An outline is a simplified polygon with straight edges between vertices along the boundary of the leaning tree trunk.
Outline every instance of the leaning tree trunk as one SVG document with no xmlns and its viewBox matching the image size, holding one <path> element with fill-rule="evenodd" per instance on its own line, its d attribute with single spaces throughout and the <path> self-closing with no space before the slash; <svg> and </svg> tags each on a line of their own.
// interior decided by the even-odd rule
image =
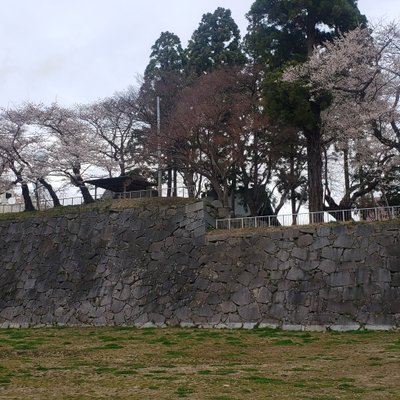
<svg viewBox="0 0 400 400">
<path fill-rule="evenodd" d="M 61 206 L 61 204 L 58 197 L 53 188 L 51 184 L 47 182 L 44 178 L 39 178 L 39 182 L 45 187 L 52 199 L 54 208 L 55 207 L 57 207 Z"/>
<path fill-rule="evenodd" d="M 90 193 L 88 188 L 83 184 L 79 186 L 79 188 L 83 197 L 84 203 L 84 204 L 88 204 L 96 202 L 95 201 Z"/>
<path fill-rule="evenodd" d="M 72 179 L 75 186 L 77 186 L 81 192 L 84 202 L 84 204 L 94 203 L 95 201 L 89 191 L 84 182 L 80 173 L 80 168 L 76 166 L 73 170 L 74 175 Z"/>
<path fill-rule="evenodd" d="M 35 208 L 33 204 L 32 200 L 30 196 L 28 185 L 25 183 L 21 183 L 22 195 L 24 200 L 25 210 L 26 211 L 35 211 Z"/>
<path fill-rule="evenodd" d="M 321 137 L 320 132 L 316 131 L 314 132 L 305 132 L 305 135 L 307 143 L 307 152 L 308 174 L 309 198 L 309 212 L 323 212 L 323 196 L 322 173 L 322 152 Z M 320 222 L 322 221 L 322 214 L 316 214 L 311 216 L 310 221 L 311 223 Z"/>
</svg>

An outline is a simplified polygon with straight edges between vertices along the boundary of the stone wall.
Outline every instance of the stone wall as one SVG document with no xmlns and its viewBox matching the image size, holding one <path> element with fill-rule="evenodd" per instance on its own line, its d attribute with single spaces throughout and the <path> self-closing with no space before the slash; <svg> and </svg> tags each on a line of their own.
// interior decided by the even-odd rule
<svg viewBox="0 0 400 400">
<path fill-rule="evenodd" d="M 56 324 L 77 325 L 115 325 L 162 326 L 169 325 L 227 327 L 279 326 L 289 329 L 356 329 L 363 327 L 374 329 L 386 329 L 400 326 L 400 222 L 366 224 L 326 225 L 317 227 L 281 228 L 249 232 L 206 232 L 207 215 L 202 202 L 194 204 L 101 211 L 0 222 L 0 326 L 31 326 Z"/>
<path fill-rule="evenodd" d="M 0 221 L 0 327 L 59 324 L 75 325 L 90 324 L 98 325 L 133 324 L 141 325 L 150 321 L 158 325 L 175 322 L 173 312 L 184 285 L 192 279 L 198 265 L 192 254 L 203 245 L 205 230 L 203 204 L 198 203 L 180 206 L 142 207 L 131 209 L 102 211 L 47 217 L 31 218 L 20 221 Z"/>
<path fill-rule="evenodd" d="M 365 328 L 372 329 L 388 329 L 400 326 L 400 222 L 352 224 L 284 228 L 243 234 L 213 234 L 208 236 L 207 252 L 204 256 L 206 261 L 201 272 L 207 281 L 204 285 L 206 293 L 214 292 L 218 306 L 213 310 L 222 313 L 221 321 L 234 326 L 246 325 L 278 326 L 289 329 L 326 329 L 341 330 Z"/>
</svg>

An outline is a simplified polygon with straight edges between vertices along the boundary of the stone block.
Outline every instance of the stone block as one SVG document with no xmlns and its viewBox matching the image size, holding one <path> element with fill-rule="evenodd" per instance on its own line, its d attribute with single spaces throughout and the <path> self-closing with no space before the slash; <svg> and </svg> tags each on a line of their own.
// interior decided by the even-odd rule
<svg viewBox="0 0 400 400">
<path fill-rule="evenodd" d="M 360 249 L 345 249 L 343 255 L 343 261 L 346 262 L 350 261 L 351 262 L 355 262 L 365 260 L 366 256 L 366 252 L 364 250 Z"/>
<path fill-rule="evenodd" d="M 254 274 L 249 272 L 250 271 L 244 271 L 239 275 L 238 280 L 238 282 L 247 287 L 248 287 L 250 283 L 255 277 L 255 275 Z"/>
<path fill-rule="evenodd" d="M 396 329 L 397 326 L 396 325 L 395 320 L 394 323 L 390 325 L 375 324 L 367 323 L 365 326 L 365 330 L 370 331 L 390 331 Z"/>
<path fill-rule="evenodd" d="M 278 290 L 278 292 L 287 291 L 293 289 L 294 285 L 298 283 L 297 281 L 291 281 L 286 279 L 282 279 L 277 282 L 276 290 Z M 270 285 L 269 288 L 273 293 L 275 290 L 275 286 Z M 305 282 L 306 281 L 302 281 L 301 283 Z"/>
<path fill-rule="evenodd" d="M 286 331 L 288 331 L 299 332 L 304 330 L 304 326 L 300 324 L 288 324 L 284 323 L 281 328 Z"/>
<path fill-rule="evenodd" d="M 399 248 L 398 243 L 394 243 L 395 239 L 393 235 L 384 235 L 380 234 L 375 236 L 375 241 L 380 245 L 389 249 L 390 254 L 388 255 L 395 255 L 400 256 L 400 252 Z"/>
<path fill-rule="evenodd" d="M 388 269 L 392 272 L 400 272 L 400 257 L 396 256 L 391 256 L 389 257 L 388 258 Z"/>
<path fill-rule="evenodd" d="M 278 270 L 280 271 L 284 271 L 288 270 L 294 265 L 296 265 L 292 262 L 291 263 L 288 259 L 288 261 L 279 263 Z M 292 261 L 294 260 L 290 260 Z"/>
<path fill-rule="evenodd" d="M 286 297 L 287 299 L 287 308 L 291 310 L 298 310 L 300 307 L 305 305 L 307 296 L 306 293 L 292 290 L 294 291 L 292 291 L 288 292 Z M 308 309 L 307 312 L 308 314 Z"/>
<path fill-rule="evenodd" d="M 368 283 L 361 286 L 363 291 L 363 294 L 365 298 L 369 298 L 374 295 L 377 294 L 381 294 L 382 292 L 382 286 L 381 286 L 376 283 Z"/>
<path fill-rule="evenodd" d="M 356 287 L 347 287 L 343 288 L 342 296 L 342 300 L 345 302 L 350 301 L 359 301 L 363 299 L 363 292 L 362 287 L 358 286 L 354 286 Z"/>
<path fill-rule="evenodd" d="M 337 269 L 337 263 L 332 260 L 328 259 L 325 259 L 324 261 L 323 259 L 319 266 L 319 269 L 323 272 L 327 274 L 330 274 L 336 271 Z"/>
<path fill-rule="evenodd" d="M 369 243 L 367 249 L 367 250 L 368 255 L 374 255 L 375 253 L 379 253 L 381 249 L 381 245 L 380 247 L 374 240 L 374 238 L 370 238 Z"/>
<path fill-rule="evenodd" d="M 219 303 L 221 302 L 220 295 L 217 293 L 210 293 L 206 300 L 206 303 L 210 305 L 220 304 Z"/>
<path fill-rule="evenodd" d="M 382 271 L 386 274 L 381 278 L 383 279 L 378 279 L 377 281 L 384 281 L 389 277 L 391 285 L 391 286 L 396 287 L 400 287 L 400 274 L 399 272 L 390 274 L 390 272 L 386 270 L 384 270 Z M 389 276 L 386 275 L 387 272 Z"/>
<path fill-rule="evenodd" d="M 149 287 L 145 286 L 137 286 L 133 288 L 132 293 L 132 297 L 137 300 L 141 299 L 147 295 L 149 291 Z"/>
<path fill-rule="evenodd" d="M 328 237 L 331 233 L 331 227 L 329 226 L 319 226 L 318 228 L 317 226 L 316 235 L 319 237 Z"/>
<path fill-rule="evenodd" d="M 353 322 L 353 321 L 350 320 L 348 324 L 333 324 L 329 326 L 329 328 L 331 331 L 338 332 L 345 332 L 356 331 L 360 329 L 361 327 L 361 325 Z"/>
<path fill-rule="evenodd" d="M 384 268 L 378 268 L 376 269 L 372 269 L 371 281 L 374 282 L 390 282 L 392 279 L 392 285 L 395 286 L 397 285 L 393 284 L 393 275 L 392 277 L 390 271 Z M 399 287 L 400 285 L 400 280 L 399 282 Z"/>
<path fill-rule="evenodd" d="M 283 231 L 279 230 L 272 230 L 271 232 L 270 230 L 269 237 L 273 240 L 279 240 L 283 238 Z"/>
<path fill-rule="evenodd" d="M 306 260 L 307 258 L 308 253 L 307 249 L 303 248 L 294 248 L 292 251 L 291 256 L 298 259 L 302 260 Z"/>
<path fill-rule="evenodd" d="M 286 278 L 287 279 L 293 281 L 301 280 L 305 279 L 305 272 L 301 269 L 296 267 L 292 267 L 288 272 Z"/>
<path fill-rule="evenodd" d="M 369 270 L 365 268 L 359 268 L 356 272 L 356 284 L 368 284 L 371 280 L 371 275 L 370 270 Z"/>
<path fill-rule="evenodd" d="M 283 305 L 278 303 L 279 304 L 272 304 L 269 310 L 268 314 L 268 318 L 270 319 L 274 319 L 280 321 L 281 321 L 284 319 L 287 312 L 284 306 Z"/>
<path fill-rule="evenodd" d="M 258 326 L 259 329 L 278 329 L 280 326 L 281 325 L 277 322 L 260 322 Z"/>
<path fill-rule="evenodd" d="M 312 242 L 313 244 L 313 236 L 310 234 L 300 235 L 297 241 L 297 246 L 301 248 L 304 247 L 309 246 Z"/>
<path fill-rule="evenodd" d="M 279 251 L 276 255 L 276 257 L 279 261 L 284 262 L 285 262 L 289 259 L 290 255 L 288 251 L 284 250 L 279 250 Z"/>
<path fill-rule="evenodd" d="M 352 235 L 346 234 L 340 234 L 342 235 L 338 236 L 336 240 L 334 241 L 333 246 L 335 248 L 342 248 L 344 249 L 353 248 L 354 241 L 354 237 Z"/>
<path fill-rule="evenodd" d="M 329 285 L 333 287 L 341 287 L 353 285 L 355 284 L 355 277 L 353 273 L 346 271 L 342 272 L 336 272 L 331 274 L 325 278 L 325 279 L 328 284 Z"/>
<path fill-rule="evenodd" d="M 35 289 L 34 288 L 36 283 L 36 279 L 27 279 L 25 282 L 24 286 L 23 286 L 25 290 Z"/>
<path fill-rule="evenodd" d="M 251 291 L 251 289 L 260 288 L 266 285 L 268 281 L 268 279 L 266 276 L 262 276 L 260 270 L 260 273 L 256 275 L 256 277 L 250 282 L 248 286 Z"/>
<path fill-rule="evenodd" d="M 276 280 L 274 281 L 282 279 L 283 275 L 284 275 L 284 271 L 279 270 L 277 271 L 271 271 L 270 274 L 270 279 L 272 280 Z"/>
<path fill-rule="evenodd" d="M 251 293 L 248 288 L 243 287 L 237 291 L 232 295 L 232 300 L 236 305 L 241 306 L 247 305 L 253 301 Z"/>
<path fill-rule="evenodd" d="M 330 241 L 325 237 L 319 237 L 315 238 L 311 246 L 310 247 L 311 250 L 318 250 L 328 246 L 330 246 Z"/>
<path fill-rule="evenodd" d="M 220 304 L 220 308 L 222 312 L 223 313 L 225 314 L 230 313 L 234 313 L 237 309 L 237 305 L 230 301 L 225 301 L 227 302 L 223 302 Z"/>
<path fill-rule="evenodd" d="M 383 259 L 380 255 L 376 254 L 369 254 L 367 257 L 366 255 L 365 264 L 368 267 L 378 268 L 382 267 L 383 263 Z"/>
<path fill-rule="evenodd" d="M 309 332 L 326 332 L 327 328 L 327 327 L 323 325 L 318 325 L 308 324 L 303 327 L 304 331 Z"/>
<path fill-rule="evenodd" d="M 371 313 L 369 316 L 368 321 L 366 324 L 366 329 L 373 330 L 380 330 L 379 327 L 390 327 L 390 329 L 396 325 L 396 323 L 394 315 L 377 314 Z M 385 330 L 387 329 L 382 329 Z"/>
<path fill-rule="evenodd" d="M 321 254 L 322 258 L 323 258 L 338 262 L 341 258 L 343 253 L 343 250 L 339 248 L 325 247 L 324 249 L 323 247 Z"/>
<path fill-rule="evenodd" d="M 257 321 L 261 318 L 261 316 L 258 305 L 256 303 L 252 303 L 238 308 L 238 312 L 240 316 L 245 323 Z"/>
<path fill-rule="evenodd" d="M 374 233 L 374 226 L 371 224 L 360 224 L 356 226 L 356 230 L 355 232 L 357 236 L 364 236 L 369 237 L 373 235 Z"/>
<path fill-rule="evenodd" d="M 259 289 L 258 292 L 255 297 L 257 302 L 260 303 L 264 303 L 266 304 L 271 302 L 272 298 L 272 294 L 270 290 L 266 287 L 263 287 Z"/>
<path fill-rule="evenodd" d="M 284 303 L 286 299 L 286 291 L 278 291 L 273 294 L 273 296 L 272 307 L 277 304 L 284 304 Z"/>
<path fill-rule="evenodd" d="M 301 261 L 298 263 L 298 267 L 303 270 L 303 271 L 308 272 L 312 271 L 318 268 L 319 264 L 319 261 Z"/>
</svg>

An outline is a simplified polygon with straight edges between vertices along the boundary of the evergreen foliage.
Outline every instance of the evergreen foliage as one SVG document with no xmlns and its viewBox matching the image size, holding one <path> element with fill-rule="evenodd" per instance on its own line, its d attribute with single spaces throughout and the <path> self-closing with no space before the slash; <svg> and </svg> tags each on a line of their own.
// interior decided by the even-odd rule
<svg viewBox="0 0 400 400">
<path fill-rule="evenodd" d="M 212 71 L 219 66 L 224 66 L 243 65 L 246 61 L 240 41 L 240 33 L 237 25 L 233 19 L 230 10 L 219 7 L 212 13 L 204 14 L 198 28 L 194 32 L 187 48 L 188 66 L 189 70 L 199 74 Z"/>
</svg>

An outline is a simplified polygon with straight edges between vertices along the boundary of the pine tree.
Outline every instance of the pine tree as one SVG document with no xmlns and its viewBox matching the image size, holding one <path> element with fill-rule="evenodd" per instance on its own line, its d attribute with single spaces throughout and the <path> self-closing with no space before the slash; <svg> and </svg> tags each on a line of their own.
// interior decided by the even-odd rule
<svg viewBox="0 0 400 400">
<path fill-rule="evenodd" d="M 193 71 L 199 75 L 204 72 L 209 72 L 220 66 L 231 66 L 245 64 L 246 58 L 241 48 L 240 33 L 238 27 L 231 15 L 231 10 L 218 7 L 214 13 L 210 13 L 204 14 L 198 28 L 194 32 L 188 44 L 187 50 L 188 64 L 189 71 Z"/>
<path fill-rule="evenodd" d="M 146 80 L 158 78 L 167 72 L 182 72 L 185 66 L 186 62 L 184 51 L 182 47 L 180 38 L 173 33 L 166 31 L 168 32 L 162 32 L 160 36 L 152 47 L 152 51 L 150 55 L 150 60 L 148 65 L 145 70 L 144 76 Z"/>
<path fill-rule="evenodd" d="M 357 9 L 357 0 L 256 0 L 247 16 L 250 23 L 246 40 L 246 49 L 255 62 L 264 64 L 268 73 L 264 85 L 265 108 L 272 119 L 279 124 L 296 128 L 306 137 L 307 147 L 309 197 L 309 211 L 323 211 L 322 164 L 322 148 L 323 144 L 320 115 L 322 110 L 329 105 L 329 93 L 322 94 L 319 98 L 313 97 L 301 82 L 281 82 L 282 70 L 289 62 L 293 63 L 306 61 L 311 55 L 315 46 L 336 35 L 341 31 L 346 31 L 366 22 L 366 18 Z"/>
</svg>

